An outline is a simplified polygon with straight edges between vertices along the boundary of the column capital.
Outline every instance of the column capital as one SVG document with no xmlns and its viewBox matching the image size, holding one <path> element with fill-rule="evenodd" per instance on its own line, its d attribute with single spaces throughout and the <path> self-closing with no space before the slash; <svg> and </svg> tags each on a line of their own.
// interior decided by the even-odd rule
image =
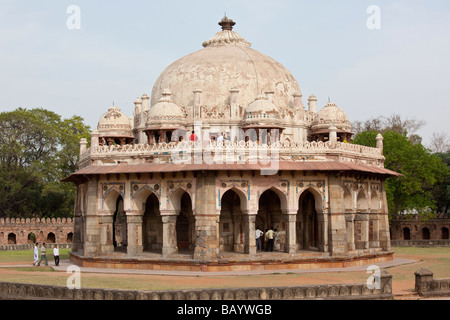
<svg viewBox="0 0 450 320">
<path fill-rule="evenodd" d="M 297 215 L 298 211 L 298 209 L 293 208 L 291 209 L 286 209 L 282 210 L 282 214 L 287 215 Z"/>
<path fill-rule="evenodd" d="M 256 216 L 258 214 L 258 210 L 256 209 L 251 209 L 249 210 L 241 210 L 242 214 L 245 215 L 251 215 Z"/>
<path fill-rule="evenodd" d="M 178 213 L 174 210 L 160 210 L 161 217 L 162 216 L 178 216 Z"/>
</svg>

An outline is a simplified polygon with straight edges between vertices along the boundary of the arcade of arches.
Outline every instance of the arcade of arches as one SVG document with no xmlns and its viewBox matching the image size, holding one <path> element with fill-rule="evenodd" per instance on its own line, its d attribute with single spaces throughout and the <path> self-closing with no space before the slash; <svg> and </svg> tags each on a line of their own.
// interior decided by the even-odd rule
<svg viewBox="0 0 450 320">
<path fill-rule="evenodd" d="M 78 236 L 74 238 L 73 251 L 87 257 L 124 253 L 128 256 L 141 257 L 158 255 L 162 257 L 175 257 L 179 254 L 192 256 L 194 260 L 216 259 L 227 253 L 257 254 L 255 235 L 256 227 L 264 231 L 271 227 L 277 229 L 279 238 L 279 252 L 294 254 L 298 252 L 313 251 L 331 256 L 337 255 L 390 250 L 386 204 L 379 191 L 384 187 L 382 181 L 369 179 L 365 182 L 337 179 L 329 175 L 311 175 L 311 179 L 303 179 L 283 173 L 270 177 L 245 173 L 238 177 L 230 177 L 223 173 L 174 174 L 170 177 L 155 174 L 152 179 L 140 180 L 122 175 L 95 178 L 78 185 L 79 198 L 76 208 L 75 230 Z"/>
</svg>

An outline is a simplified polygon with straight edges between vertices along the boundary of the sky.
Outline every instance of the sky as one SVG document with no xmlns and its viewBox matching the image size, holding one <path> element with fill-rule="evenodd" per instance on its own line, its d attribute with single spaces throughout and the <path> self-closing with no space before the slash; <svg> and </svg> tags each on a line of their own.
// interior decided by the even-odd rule
<svg viewBox="0 0 450 320">
<path fill-rule="evenodd" d="M 375 117 L 399 114 L 405 119 L 425 120 L 426 124 L 418 133 L 426 146 L 433 133 L 450 133 L 450 1 L 446 0 L 241 0 L 142 1 L 86 0 L 0 0 L 0 112 L 11 111 L 17 108 L 44 108 L 55 112 L 66 119 L 79 114 L 92 129 L 96 129 L 99 118 L 113 104 L 129 116 L 133 116 L 135 99 L 145 93 L 150 95 L 154 83 L 162 71 L 173 62 L 188 54 L 201 49 L 203 41 L 210 39 L 220 28 L 217 24 L 225 14 L 237 23 L 234 30 L 251 43 L 253 48 L 279 61 L 294 75 L 300 85 L 305 106 L 309 95 L 317 95 L 319 109 L 326 105 L 329 98 L 345 111 L 351 121 L 364 121 Z"/>
</svg>

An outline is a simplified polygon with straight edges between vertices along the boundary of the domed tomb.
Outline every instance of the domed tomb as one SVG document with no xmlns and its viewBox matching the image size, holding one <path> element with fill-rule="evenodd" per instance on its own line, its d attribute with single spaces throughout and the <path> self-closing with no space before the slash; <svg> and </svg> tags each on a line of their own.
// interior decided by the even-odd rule
<svg viewBox="0 0 450 320">
<path fill-rule="evenodd" d="M 350 141 L 353 135 L 352 126 L 345 112 L 334 103 L 330 101 L 326 106 L 319 111 L 315 119 L 312 124 L 312 141 L 327 141 L 329 137 L 329 130 L 330 126 L 334 125 L 337 130 L 337 137 L 338 141 Z"/>
<path fill-rule="evenodd" d="M 97 127 L 99 134 L 99 145 L 107 145 L 118 144 L 123 145 L 132 143 L 134 141 L 134 137 L 131 126 L 129 118 L 116 106 L 111 106 L 107 112 L 103 114 L 99 120 Z"/>
<path fill-rule="evenodd" d="M 239 104 L 244 107 L 253 102 L 255 97 L 267 91 L 274 91 L 273 102 L 281 108 L 293 107 L 292 96 L 300 90 L 299 85 L 289 70 L 273 59 L 251 48 L 251 44 L 241 37 L 237 32 L 233 31 L 234 21 L 224 17 L 220 23 L 223 30 L 215 34 L 213 38 L 203 43 L 204 48 L 188 55 L 174 62 L 163 71 L 155 83 L 152 92 L 152 105 L 156 104 L 164 89 L 168 88 L 174 93 L 173 102 L 182 107 L 194 106 L 194 90 L 201 90 L 201 105 L 209 107 L 220 107 L 230 105 L 230 89 L 239 89 Z"/>
</svg>

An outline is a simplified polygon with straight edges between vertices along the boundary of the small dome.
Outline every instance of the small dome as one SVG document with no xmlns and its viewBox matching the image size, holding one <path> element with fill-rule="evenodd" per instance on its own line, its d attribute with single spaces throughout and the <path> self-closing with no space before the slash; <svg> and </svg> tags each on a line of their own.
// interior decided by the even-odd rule
<svg viewBox="0 0 450 320">
<path fill-rule="evenodd" d="M 314 121 L 313 120 L 312 128 L 313 132 L 322 131 L 328 131 L 330 125 L 334 124 L 339 131 L 345 131 L 349 132 L 352 128 L 351 124 L 345 112 L 335 104 L 330 101 L 326 106 L 319 111 Z"/>
<path fill-rule="evenodd" d="M 171 92 L 166 89 L 163 93 L 163 97 L 159 99 L 158 103 L 151 107 L 148 116 L 148 120 L 181 120 L 184 118 L 184 114 L 182 110 L 179 106 L 172 102 L 171 96 Z"/>
<path fill-rule="evenodd" d="M 245 110 L 244 119 L 252 118 L 256 116 L 263 118 L 279 118 L 280 114 L 279 109 L 273 103 L 269 101 L 267 97 L 260 95 L 253 102 L 249 104 Z"/>
<path fill-rule="evenodd" d="M 100 137 L 128 137 L 133 138 L 132 129 L 129 118 L 116 106 L 111 106 L 105 114 L 103 114 L 99 120 L 97 128 L 100 134 Z"/>
<path fill-rule="evenodd" d="M 160 98 L 158 102 L 150 108 L 147 119 L 147 126 L 154 127 L 161 126 L 161 128 L 169 124 L 175 124 L 180 127 L 181 121 L 186 117 L 183 111 L 177 104 L 173 103 L 171 97 L 172 93 L 168 90 L 164 90 L 162 98 Z"/>
</svg>

